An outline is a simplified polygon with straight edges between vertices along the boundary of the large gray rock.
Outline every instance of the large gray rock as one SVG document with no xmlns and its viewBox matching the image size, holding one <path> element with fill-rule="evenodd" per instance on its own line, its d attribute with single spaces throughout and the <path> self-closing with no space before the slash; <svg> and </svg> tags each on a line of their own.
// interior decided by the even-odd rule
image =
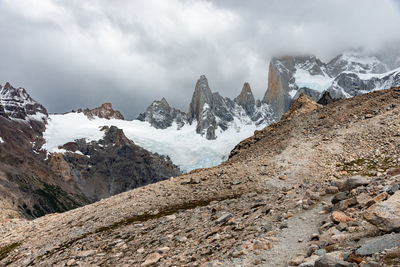
<svg viewBox="0 0 400 267">
<path fill-rule="evenodd" d="M 368 185 L 370 182 L 370 178 L 364 176 L 356 175 L 357 176 L 353 176 L 347 179 L 342 189 L 344 190 L 348 190 L 349 191 L 360 186 Z"/>
<path fill-rule="evenodd" d="M 362 256 L 369 255 L 371 255 L 378 252 L 395 247 L 400 246 L 400 234 L 388 234 L 386 235 L 380 236 L 369 239 L 359 248 L 357 249 L 355 253 Z"/>
<path fill-rule="evenodd" d="M 400 191 L 396 191 L 388 200 L 375 204 L 368 208 L 364 214 L 364 218 L 368 221 L 376 226 L 381 230 L 386 232 L 399 231 L 400 229 Z"/>
<path fill-rule="evenodd" d="M 336 258 L 328 254 L 321 257 L 315 261 L 314 267 L 356 267 L 357 265 L 353 263 L 347 262 Z"/>
</svg>

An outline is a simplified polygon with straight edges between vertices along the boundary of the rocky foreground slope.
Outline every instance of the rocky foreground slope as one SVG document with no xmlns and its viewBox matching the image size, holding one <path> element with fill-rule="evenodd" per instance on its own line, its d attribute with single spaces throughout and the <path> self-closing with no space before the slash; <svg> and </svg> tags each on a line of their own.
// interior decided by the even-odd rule
<svg viewBox="0 0 400 267">
<path fill-rule="evenodd" d="M 0 264 L 11 266 L 47 265 L 161 266 L 283 266 L 292 265 L 311 266 L 398 266 L 400 252 L 399 245 L 399 186 L 398 179 L 400 159 L 400 88 L 394 88 L 334 102 L 322 108 L 303 95 L 285 119 L 262 130 L 240 143 L 232 152 L 229 161 L 217 167 L 195 170 L 188 174 L 135 189 L 65 213 L 47 215 L 33 221 L 11 221 L 0 225 Z"/>
</svg>

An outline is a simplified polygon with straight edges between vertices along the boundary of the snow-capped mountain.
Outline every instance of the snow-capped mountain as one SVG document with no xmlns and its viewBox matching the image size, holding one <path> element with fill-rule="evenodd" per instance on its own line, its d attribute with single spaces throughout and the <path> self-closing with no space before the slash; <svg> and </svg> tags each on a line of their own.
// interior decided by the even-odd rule
<svg viewBox="0 0 400 267">
<path fill-rule="evenodd" d="M 295 99 L 303 92 L 317 101 L 322 97 L 324 92 L 328 91 L 333 98 L 343 98 L 400 85 L 399 73 L 400 69 L 390 70 L 388 66 L 376 57 L 372 56 L 364 56 L 353 51 L 350 51 L 337 56 L 328 63 L 323 62 L 314 56 L 285 57 L 273 58 L 270 63 L 269 74 L 268 89 L 263 98 L 263 102 L 271 105 L 277 116 L 279 118 L 287 111 Z"/>
<path fill-rule="evenodd" d="M 0 115 L 11 119 L 30 120 L 37 120 L 41 121 L 47 119 L 47 112 L 45 108 L 40 104 L 33 99 L 29 95 L 24 88 L 15 88 L 8 83 L 6 83 L 3 88 L 0 84 Z"/>
<path fill-rule="evenodd" d="M 233 100 L 227 97 L 223 97 L 217 92 L 212 92 L 210 88 L 206 77 L 202 75 L 197 82 L 195 88 L 187 113 L 174 108 L 172 109 L 164 97 L 161 101 L 155 101 L 147 108 L 146 112 L 139 115 L 138 120 L 149 122 L 154 128 L 163 129 L 170 127 L 174 121 L 179 129 L 186 125 L 196 125 L 196 133 L 197 133 L 209 140 L 217 139 L 219 135 L 230 128 L 235 129 L 238 133 L 241 129 L 251 125 L 259 127 L 268 125 L 276 120 L 274 113 L 270 105 L 255 100 L 249 84 L 245 83 L 240 94 Z"/>
</svg>

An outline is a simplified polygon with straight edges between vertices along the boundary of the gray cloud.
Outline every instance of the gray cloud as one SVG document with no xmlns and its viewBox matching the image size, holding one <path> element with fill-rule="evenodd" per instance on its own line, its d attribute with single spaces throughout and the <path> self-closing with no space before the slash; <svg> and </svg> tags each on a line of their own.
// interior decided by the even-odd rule
<svg viewBox="0 0 400 267">
<path fill-rule="evenodd" d="M 0 6 L 0 82 L 10 81 L 15 85 L 27 88 L 31 94 L 52 112 L 62 112 L 81 107 L 93 107 L 109 100 L 128 117 L 133 118 L 155 99 L 160 99 L 163 95 L 173 105 L 186 110 L 199 74 L 206 74 L 213 91 L 219 91 L 223 96 L 235 97 L 239 92 L 243 83 L 249 81 L 257 97 L 261 98 L 266 89 L 269 59 L 274 55 L 293 54 L 315 54 L 324 60 L 328 60 L 345 49 L 352 47 L 363 48 L 366 53 L 377 53 L 388 47 L 399 38 L 400 26 L 400 12 L 398 0 L 355 0 L 317 1 L 313 0 L 257 1 L 228 0 L 222 1 L 168 0 L 146 0 L 140 1 L 118 0 L 111 1 L 103 0 L 82 1 L 78 0 L 2 0 Z"/>
</svg>

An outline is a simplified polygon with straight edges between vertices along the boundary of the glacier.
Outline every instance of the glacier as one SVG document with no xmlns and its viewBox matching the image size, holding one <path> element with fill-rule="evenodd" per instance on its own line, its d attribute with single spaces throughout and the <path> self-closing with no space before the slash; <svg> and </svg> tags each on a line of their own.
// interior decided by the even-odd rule
<svg viewBox="0 0 400 267">
<path fill-rule="evenodd" d="M 151 152 L 169 156 L 173 162 L 184 172 L 188 172 L 194 169 L 215 166 L 219 164 L 227 159 L 231 150 L 242 140 L 253 135 L 255 130 L 258 130 L 268 125 L 264 124 L 260 125 L 246 123 L 239 120 L 235 120 L 233 125 L 226 130 L 217 129 L 218 134 L 218 138 L 214 140 L 209 140 L 196 133 L 196 123 L 186 124 L 178 131 L 176 123 L 165 129 L 157 129 L 151 126 L 150 123 L 137 120 L 132 121 L 113 119 L 108 120 L 96 117 L 90 119 L 82 113 L 68 113 L 66 114 L 60 114 L 50 115 L 43 136 L 46 142 L 42 147 L 49 153 L 56 152 L 62 153 L 66 151 L 58 147 L 68 142 L 83 138 L 87 141 L 99 140 L 103 138 L 104 132 L 100 130 L 104 126 L 115 126 L 123 130 L 126 136 L 138 145 Z"/>
</svg>

